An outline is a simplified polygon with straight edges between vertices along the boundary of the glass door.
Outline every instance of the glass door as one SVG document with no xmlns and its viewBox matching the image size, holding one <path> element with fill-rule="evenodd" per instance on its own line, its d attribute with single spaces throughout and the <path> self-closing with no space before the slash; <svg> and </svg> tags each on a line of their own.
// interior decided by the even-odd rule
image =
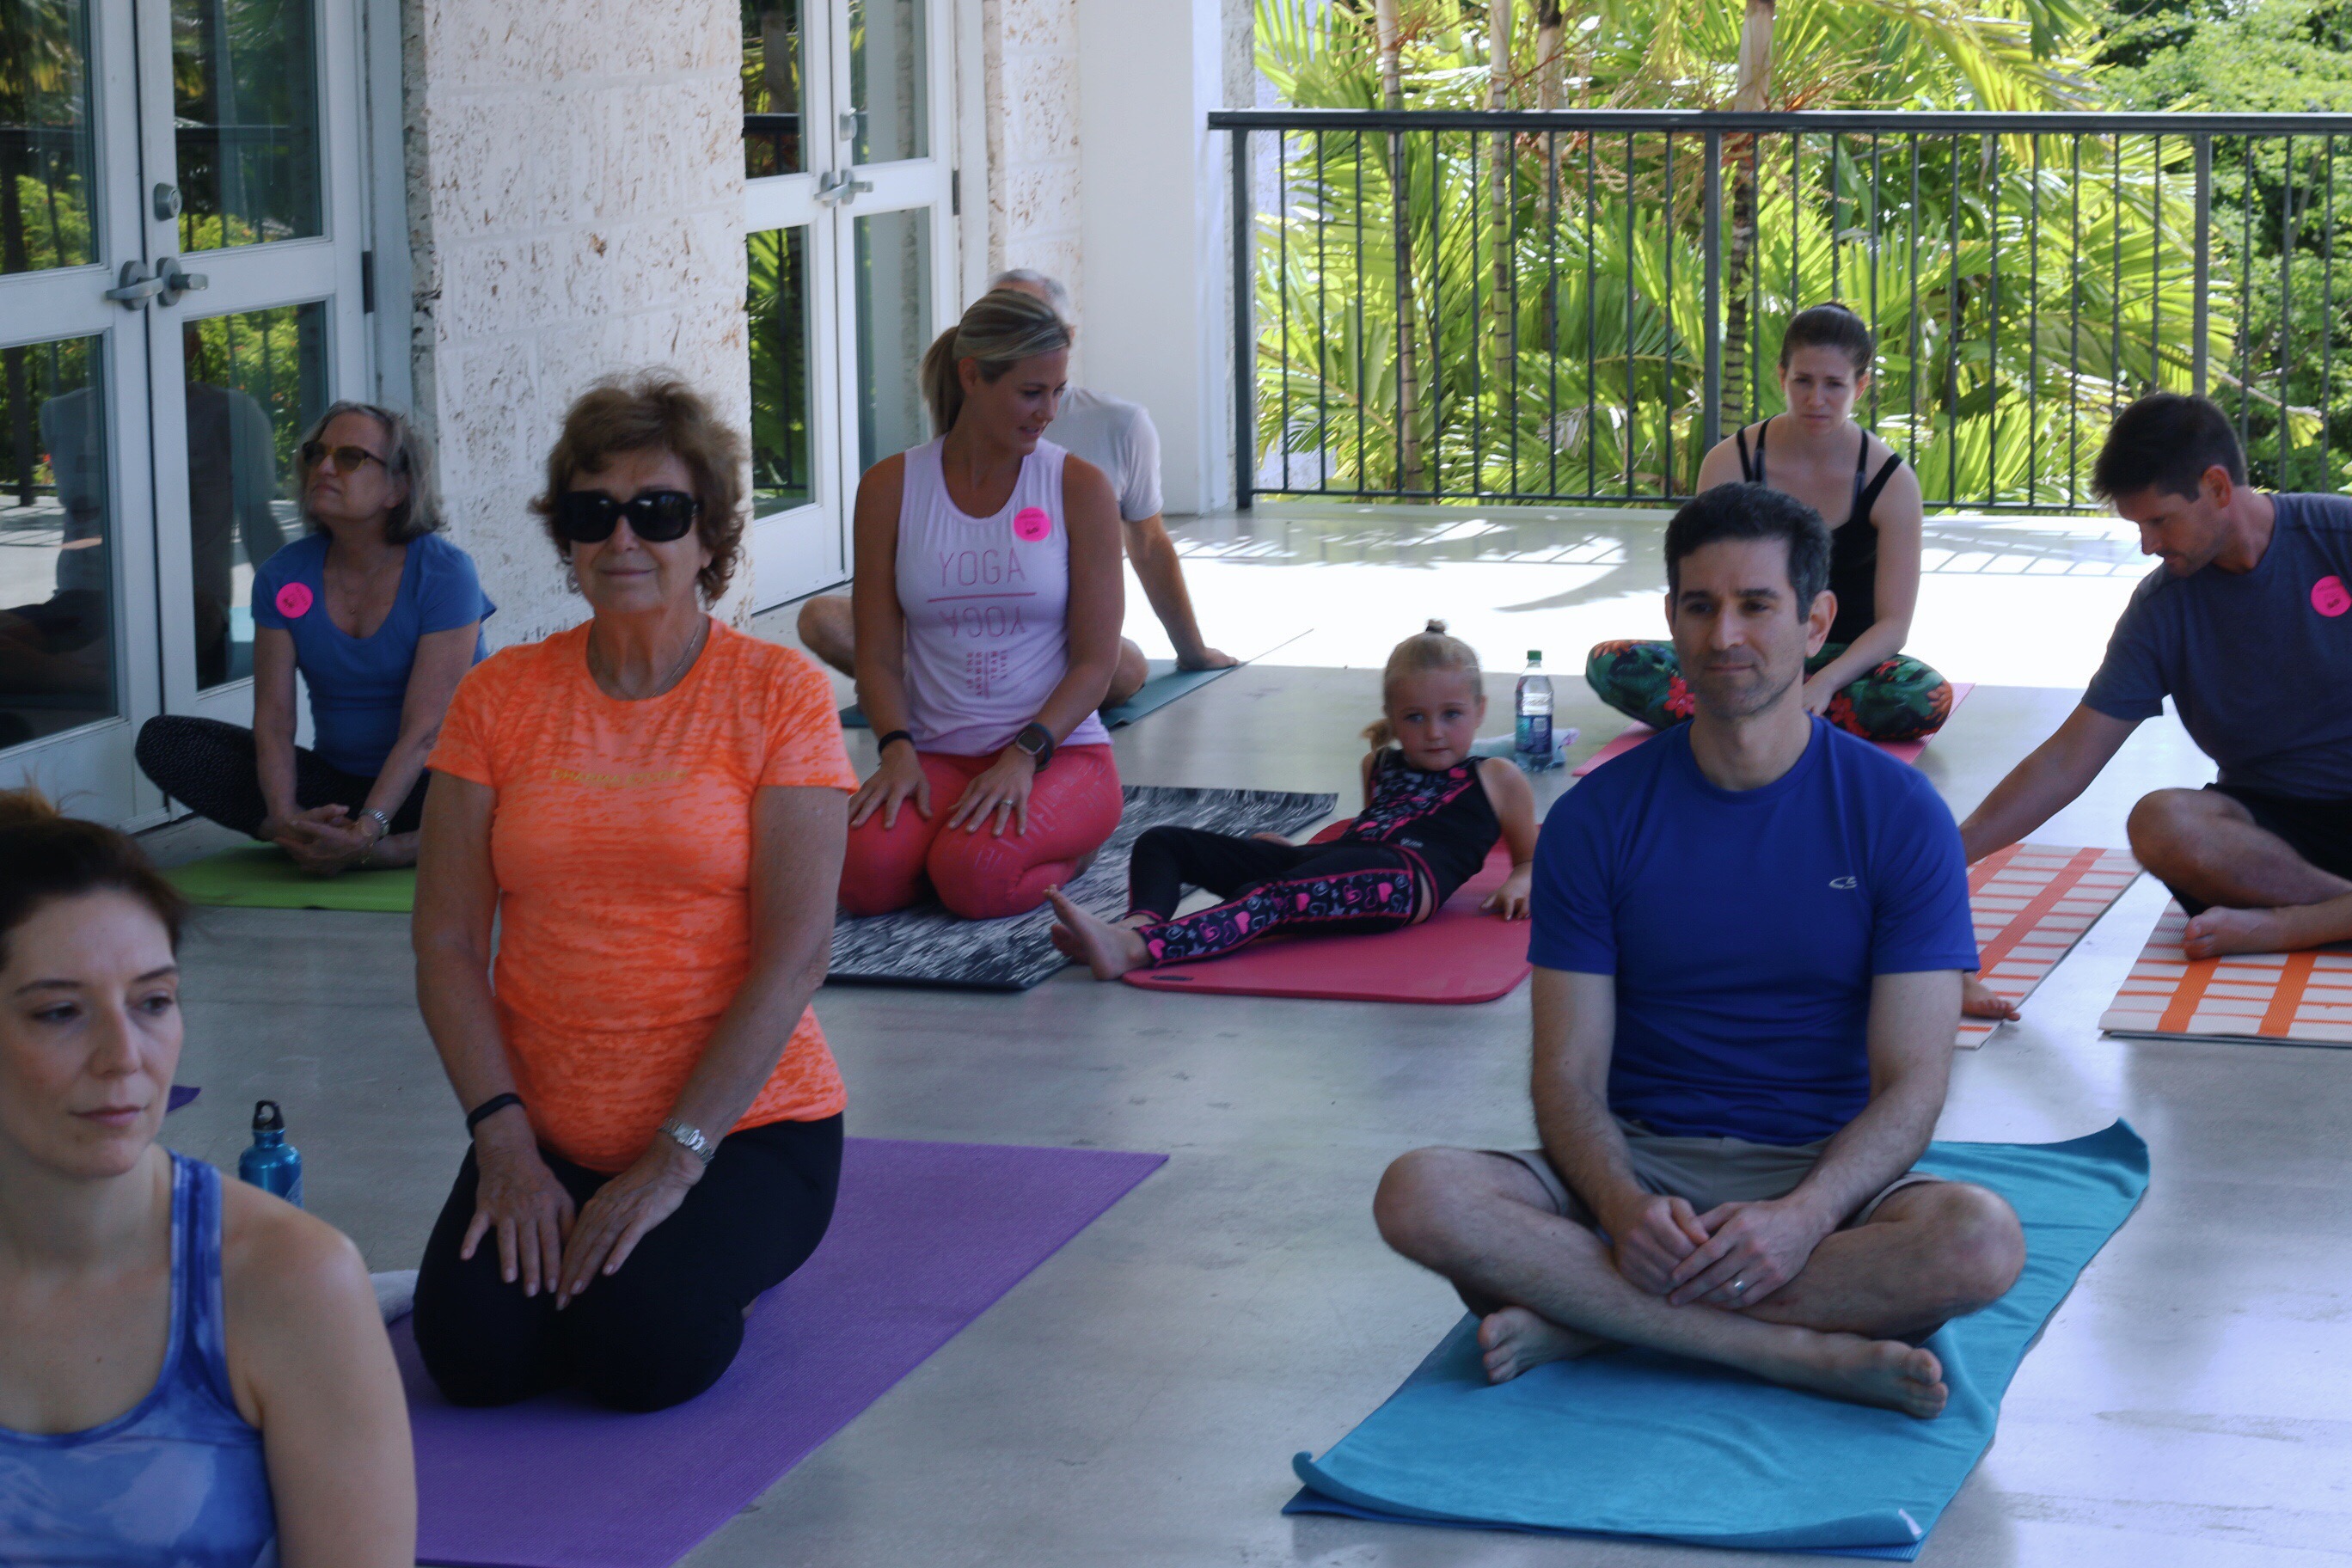
<svg viewBox="0 0 2352 1568">
<path fill-rule="evenodd" d="M 253 626 L 248 598 L 255 567 L 300 533 L 295 448 L 308 426 L 336 397 L 367 395 L 363 304 L 357 61 L 352 7 L 313 0 L 161 0 L 143 14 L 151 56 L 168 54 L 169 111 L 143 121 L 154 217 L 186 285 L 175 300 L 168 288 L 148 311 L 164 694 L 165 710 L 250 723 Z"/>
<path fill-rule="evenodd" d="M 875 460 L 929 439 L 916 370 L 939 322 L 951 312 L 953 176 L 948 156 L 946 34 L 938 0 L 742 0 L 745 58 L 750 356 L 753 419 L 755 600 L 761 608 L 838 584 L 849 574 L 849 516 L 858 476 Z"/>
<path fill-rule="evenodd" d="M 0 0 L 0 786 L 35 785 L 74 813 L 119 821 L 161 804 L 150 790 L 142 798 L 131 751 L 136 722 L 159 709 L 143 309 L 147 273 L 139 188 L 134 36 L 127 9 L 84 0 Z"/>
<path fill-rule="evenodd" d="M 330 398 L 365 392 L 357 48 L 352 0 L 0 0 L 0 784 L 32 781 L 77 812 L 122 823 L 155 817 L 166 804 L 138 773 L 131 752 L 139 724 L 166 710 L 250 722 L 252 569 L 300 531 L 293 488 L 292 446 Z"/>
</svg>

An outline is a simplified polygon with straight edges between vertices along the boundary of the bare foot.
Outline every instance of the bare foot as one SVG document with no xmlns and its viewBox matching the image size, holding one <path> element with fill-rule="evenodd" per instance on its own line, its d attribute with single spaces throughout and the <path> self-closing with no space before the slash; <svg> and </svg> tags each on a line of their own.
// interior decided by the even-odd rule
<svg viewBox="0 0 2352 1568">
<path fill-rule="evenodd" d="M 1046 896 L 1059 919 L 1050 933 L 1054 945 L 1066 955 L 1087 965 L 1097 980 L 1108 981 L 1150 963 L 1150 953 L 1133 927 L 1107 921 L 1077 907 L 1057 888 L 1048 889 Z"/>
<path fill-rule="evenodd" d="M 1775 1380 L 1851 1402 L 1896 1410 L 1920 1419 L 1931 1419 L 1942 1413 L 1949 1395 L 1939 1360 L 1932 1352 L 1896 1340 L 1873 1341 L 1855 1334 L 1798 1330 L 1812 1342 L 1774 1374 Z"/>
<path fill-rule="evenodd" d="M 1584 1356 L 1609 1342 L 1591 1334 L 1556 1324 L 1528 1310 L 1514 1306 L 1500 1310 L 1482 1319 L 1477 1334 L 1489 1383 L 1500 1384 L 1545 1362 Z"/>
<path fill-rule="evenodd" d="M 1965 1016 L 2000 1020 L 2015 1020 L 2022 1016 L 2015 1004 L 1993 992 L 1978 974 L 1964 976 L 1962 1011 Z"/>
<path fill-rule="evenodd" d="M 2212 906 L 2189 921 L 2182 942 L 2183 952 L 2191 959 L 2206 959 L 2230 954 L 2289 951 L 2299 944 L 2283 916 L 2284 911 L 2268 909 L 2240 909 Z"/>
</svg>

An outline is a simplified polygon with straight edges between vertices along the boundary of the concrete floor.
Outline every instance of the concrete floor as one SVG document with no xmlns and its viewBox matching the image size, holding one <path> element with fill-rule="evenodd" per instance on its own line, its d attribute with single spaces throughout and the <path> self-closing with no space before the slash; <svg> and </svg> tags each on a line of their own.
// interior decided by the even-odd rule
<svg viewBox="0 0 2352 1568">
<path fill-rule="evenodd" d="M 1166 1151 L 1170 1163 L 687 1560 L 700 1568 L 756 1564 L 1314 1564 L 1327 1567 L 1724 1563 L 1727 1553 L 1280 1517 L 1294 1451 L 1328 1447 L 1395 1386 L 1459 1312 L 1447 1289 L 1385 1252 L 1368 1215 L 1373 1182 L 1391 1157 L 1421 1142 L 1525 1143 L 1526 991 L 1482 1007 L 1425 1008 L 1150 994 L 1066 973 L 1024 996 L 828 988 L 816 1004 L 851 1089 L 850 1127 L 859 1134 Z M 2163 900 L 2141 882 L 2032 999 L 2028 1019 L 1958 1061 L 1945 1136 L 2059 1140 L 2128 1117 L 2153 1147 L 2154 1181 L 2144 1206 L 2084 1276 L 2011 1388 L 1998 1443 L 1927 1543 L 1923 1563 L 2289 1565 L 2352 1556 L 2352 1359 L 2341 1353 L 2352 1304 L 2352 1057 L 2323 1049 L 2114 1042 L 2095 1026 Z M 1431 613 L 1448 616 L 1507 669 L 1528 645 L 1567 649 L 1655 623 L 1657 522 L 1501 517 L 1465 542 L 1454 521 L 1291 517 L 1212 521 L 1183 531 L 1209 636 L 1235 647 L 1279 615 L 1325 630 L 1118 735 L 1121 773 L 1131 782 L 1344 790 L 1387 645 Z M 352 1234 L 377 1268 L 413 1266 L 464 1137 L 412 1000 L 404 922 L 394 917 L 208 910 L 186 946 L 190 1035 L 184 1076 L 206 1092 L 168 1127 L 175 1147 L 227 1163 L 255 1097 L 279 1098 L 306 1159 L 312 1208 Z M 2064 715 L 2137 570 L 2111 524 L 1955 525 L 1923 594 L 1923 653 L 1979 687 L 1921 763 L 1959 813 Z M 2169 718 L 2145 727 L 2092 793 L 2040 836 L 2044 841 L 2119 846 L 2127 803 L 2147 788 L 2210 776 Z M 1574 679 L 1560 679 L 1561 723 L 1581 726 L 1587 752 L 1619 727 Z M 168 854 L 193 853 L 206 835 L 181 828 L 158 837 Z M 1625 559 L 1599 595 L 1591 560 L 1612 548 Z M 1510 682 L 1492 679 L 1499 730 Z"/>
</svg>

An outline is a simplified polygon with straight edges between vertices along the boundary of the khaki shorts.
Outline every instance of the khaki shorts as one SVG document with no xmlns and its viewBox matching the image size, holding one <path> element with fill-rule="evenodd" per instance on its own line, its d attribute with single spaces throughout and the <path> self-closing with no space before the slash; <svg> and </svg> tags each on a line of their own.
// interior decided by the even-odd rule
<svg viewBox="0 0 2352 1568">
<path fill-rule="evenodd" d="M 1757 1202 L 1780 1198 L 1795 1189 L 1819 1161 L 1828 1140 L 1784 1147 L 1722 1137 L 1664 1136 L 1620 1120 L 1634 1176 L 1645 1192 L 1685 1198 L 1701 1215 L 1727 1202 Z M 1523 1165 L 1544 1187 L 1554 1213 L 1597 1229 L 1597 1216 L 1571 1190 L 1542 1150 L 1486 1152 Z M 1843 1223 L 1841 1229 L 1866 1222 L 1890 1195 L 1906 1187 L 1944 1179 L 1915 1169 L 1901 1175 L 1874 1194 Z"/>
</svg>

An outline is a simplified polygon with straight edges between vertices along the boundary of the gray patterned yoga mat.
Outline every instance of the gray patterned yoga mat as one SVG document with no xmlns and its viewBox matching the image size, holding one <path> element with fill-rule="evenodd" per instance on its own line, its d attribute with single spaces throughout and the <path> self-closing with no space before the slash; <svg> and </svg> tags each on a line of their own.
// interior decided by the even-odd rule
<svg viewBox="0 0 2352 1568">
<path fill-rule="evenodd" d="M 866 918 L 836 917 L 828 978 L 831 982 L 942 986 L 1014 991 L 1029 989 L 1068 963 L 1050 943 L 1051 908 L 997 921 L 963 921 L 932 901 L 894 913 Z M 1240 836 L 1265 831 L 1292 836 L 1330 816 L 1336 795 L 1125 785 L 1121 824 L 1088 869 L 1066 889 L 1078 905 L 1110 919 L 1125 912 L 1130 849 L 1138 836 L 1155 826 L 1181 826 Z"/>
</svg>

